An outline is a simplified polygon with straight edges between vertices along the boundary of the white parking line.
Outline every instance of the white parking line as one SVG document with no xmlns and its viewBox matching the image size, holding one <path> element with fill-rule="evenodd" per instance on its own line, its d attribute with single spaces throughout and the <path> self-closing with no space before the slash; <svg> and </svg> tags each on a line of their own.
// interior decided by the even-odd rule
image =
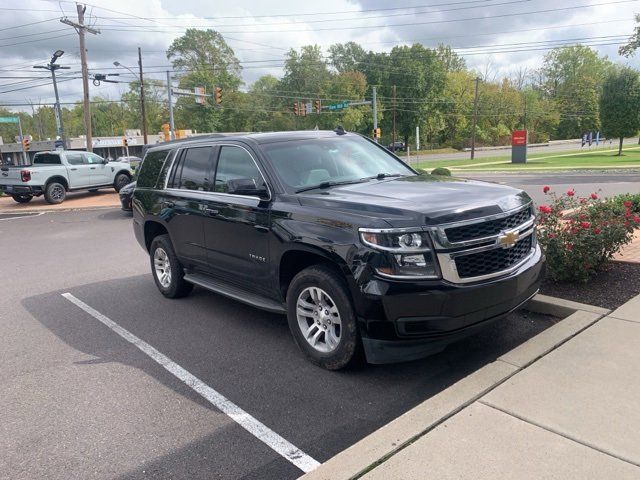
<svg viewBox="0 0 640 480">
<path fill-rule="evenodd" d="M 63 293 L 62 296 L 102 323 L 146 354 L 185 384 L 191 388 L 257 438 L 297 467 L 305 473 L 312 471 L 320 465 L 318 461 L 306 454 L 233 403 L 225 397 L 164 355 L 153 347 L 116 323 L 69 293 Z"/>
</svg>

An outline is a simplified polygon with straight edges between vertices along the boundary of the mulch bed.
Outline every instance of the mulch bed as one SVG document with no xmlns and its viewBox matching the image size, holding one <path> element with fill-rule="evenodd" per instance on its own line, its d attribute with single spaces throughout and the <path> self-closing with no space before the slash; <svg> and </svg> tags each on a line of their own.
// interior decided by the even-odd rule
<svg viewBox="0 0 640 480">
<path fill-rule="evenodd" d="M 632 298 L 640 294 L 640 263 L 629 263 L 617 261 L 611 261 L 605 266 L 604 270 L 596 275 L 587 284 L 575 283 L 557 283 L 548 278 L 543 281 L 540 292 L 547 295 L 610 309 L 615 309 Z"/>
</svg>

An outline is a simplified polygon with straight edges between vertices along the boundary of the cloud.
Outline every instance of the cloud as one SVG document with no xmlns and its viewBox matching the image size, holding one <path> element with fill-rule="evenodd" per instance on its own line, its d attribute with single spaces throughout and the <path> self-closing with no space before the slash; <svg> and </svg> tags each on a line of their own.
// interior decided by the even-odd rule
<svg viewBox="0 0 640 480">
<path fill-rule="evenodd" d="M 164 0 L 95 0 L 86 12 L 87 22 L 102 31 L 100 35 L 87 35 L 89 66 L 93 73 L 121 73 L 120 80 L 129 81 L 135 78 L 130 72 L 112 66 L 115 59 L 135 71 L 137 67 L 137 47 L 142 47 L 144 68 L 149 77 L 164 80 L 169 63 L 164 53 L 171 42 L 189 27 L 210 27 L 221 31 L 243 63 L 243 75 L 246 85 L 265 74 L 281 75 L 284 55 L 289 48 L 310 44 L 330 45 L 337 42 L 356 41 L 368 50 L 389 50 L 394 44 L 420 42 L 428 46 L 445 43 L 461 49 L 470 67 L 482 70 L 490 63 L 495 75 L 502 75 L 519 67 L 536 68 L 547 51 L 509 51 L 559 44 L 561 40 L 604 37 L 590 42 L 610 43 L 633 30 L 633 2 L 542 12 L 565 6 L 556 0 L 481 0 L 475 1 L 413 0 L 411 10 L 399 10 L 386 0 L 326 0 L 322 2 L 298 2 L 293 8 L 289 0 L 262 2 L 255 0 L 226 0 L 213 3 L 194 0 L 171 2 Z M 0 18 L 0 39 L 1 77 L 35 77 L 39 79 L 0 79 L 0 104 L 30 101 L 53 102 L 53 92 L 46 71 L 33 70 L 32 65 L 46 63 L 55 49 L 66 50 L 59 63 L 71 67 L 61 75 L 60 92 L 63 103 L 81 99 L 80 62 L 78 39 L 73 29 L 58 22 L 61 15 L 76 19 L 75 4 L 65 1 L 25 0 L 7 7 Z M 127 84 L 104 84 L 99 87 L 91 86 L 91 94 L 117 99 L 129 88 Z M 630 63 L 617 55 L 617 45 L 599 45 L 594 47 L 614 60 Z M 605 3 L 606 0 L 581 0 L 583 5 Z M 629 61 L 636 67 L 639 63 L 638 58 Z M 274 17 L 276 13 L 287 15 Z"/>
</svg>

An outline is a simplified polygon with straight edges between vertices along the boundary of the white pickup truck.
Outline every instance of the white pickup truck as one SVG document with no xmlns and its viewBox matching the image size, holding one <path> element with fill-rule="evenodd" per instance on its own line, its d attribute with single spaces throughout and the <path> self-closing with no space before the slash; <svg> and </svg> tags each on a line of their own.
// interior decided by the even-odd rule
<svg viewBox="0 0 640 480">
<path fill-rule="evenodd" d="M 93 153 L 80 151 L 51 151 L 36 153 L 30 166 L 0 166 L 0 191 L 12 196 L 14 200 L 20 203 L 27 203 L 35 196 L 44 195 L 47 202 L 51 204 L 55 204 L 63 202 L 68 191 L 86 190 L 93 191 L 107 187 L 111 187 L 118 191 L 130 182 L 133 175 L 130 164 L 121 162 L 110 162 Z"/>
</svg>

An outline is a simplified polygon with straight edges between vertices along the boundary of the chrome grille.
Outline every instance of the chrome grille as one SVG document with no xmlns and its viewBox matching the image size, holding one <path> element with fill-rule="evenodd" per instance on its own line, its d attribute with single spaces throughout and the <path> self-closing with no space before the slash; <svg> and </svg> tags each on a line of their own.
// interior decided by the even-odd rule
<svg viewBox="0 0 640 480">
<path fill-rule="evenodd" d="M 530 254 L 533 244 L 534 235 L 532 234 L 518 241 L 514 247 L 506 249 L 502 248 L 496 248 L 466 255 L 462 255 L 455 257 L 455 263 L 459 278 L 478 277 L 505 270 L 517 264 L 526 258 Z"/>
<path fill-rule="evenodd" d="M 521 225 L 529 220 L 532 215 L 531 208 L 529 207 L 505 217 L 491 220 L 453 227 L 445 229 L 445 234 L 449 242 L 456 243 L 489 237 L 496 235 L 505 230 L 512 229 Z"/>
</svg>

